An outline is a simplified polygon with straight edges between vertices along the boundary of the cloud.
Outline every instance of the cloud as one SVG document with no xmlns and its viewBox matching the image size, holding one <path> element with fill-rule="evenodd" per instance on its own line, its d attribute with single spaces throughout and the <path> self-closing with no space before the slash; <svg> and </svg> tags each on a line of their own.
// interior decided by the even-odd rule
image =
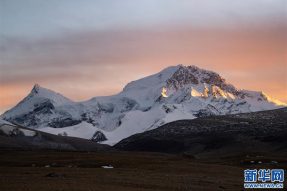
<svg viewBox="0 0 287 191">
<path fill-rule="evenodd" d="M 1 29 L 0 34 L 16 37 L 44 37 L 53 34 L 65 33 L 70 31 L 103 30 L 133 29 L 162 26 L 192 26 L 196 27 L 225 26 L 251 25 L 261 23 L 284 22 L 286 19 L 286 0 L 245 0 L 238 1 L 222 0 L 204 0 L 200 1 L 196 0 L 146 0 L 142 1 L 128 0 L 117 1 L 113 0 L 102 1 L 88 0 L 83 1 L 73 0 L 27 0 L 23 1 L 19 0 L 1 0 L 0 18 L 5 18 L 1 20 Z"/>
<path fill-rule="evenodd" d="M 109 95 L 117 93 L 130 81 L 155 73 L 168 66 L 179 64 L 194 64 L 200 67 L 216 71 L 223 75 L 230 82 L 240 88 L 262 90 L 274 97 L 286 101 L 287 78 L 286 55 L 286 25 L 278 25 L 278 22 L 260 25 L 248 26 L 240 26 L 236 28 L 205 28 L 185 26 L 175 28 L 171 27 L 156 28 L 98 31 L 87 31 L 71 32 L 61 35 L 39 39 L 29 38 L 3 38 L 0 49 L 0 82 L 1 100 L 5 100 L 5 104 L 1 102 L 3 110 L 14 105 L 18 101 L 27 94 L 27 90 L 30 90 L 34 83 L 39 83 L 44 86 L 60 92 L 70 98 L 77 100 L 84 100 L 99 95 Z"/>
</svg>

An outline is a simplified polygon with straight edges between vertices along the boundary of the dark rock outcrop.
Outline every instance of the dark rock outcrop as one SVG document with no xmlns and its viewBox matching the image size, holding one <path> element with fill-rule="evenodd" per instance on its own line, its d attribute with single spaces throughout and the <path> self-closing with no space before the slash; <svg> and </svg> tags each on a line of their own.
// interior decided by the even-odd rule
<svg viewBox="0 0 287 191">
<path fill-rule="evenodd" d="M 106 136 L 100 131 L 96 131 L 91 139 L 93 141 L 99 143 L 97 142 L 102 142 L 107 140 Z"/>
</svg>

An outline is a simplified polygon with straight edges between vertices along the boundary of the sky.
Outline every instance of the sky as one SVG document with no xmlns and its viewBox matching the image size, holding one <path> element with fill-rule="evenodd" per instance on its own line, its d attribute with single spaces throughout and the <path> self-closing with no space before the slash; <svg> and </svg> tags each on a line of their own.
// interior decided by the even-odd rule
<svg viewBox="0 0 287 191">
<path fill-rule="evenodd" d="M 167 67 L 180 64 L 187 65 L 195 65 L 199 67 L 217 72 L 238 88 L 262 91 L 275 98 L 287 103 L 287 0 L 243 0 L 239 1 L 217 0 L 111 0 L 0 0 L 0 114 L 14 106 L 30 92 L 34 84 L 38 83 L 42 86 L 58 92 L 75 101 L 87 100 L 95 96 L 110 95 L 120 92 L 128 82 L 156 73 Z"/>
</svg>

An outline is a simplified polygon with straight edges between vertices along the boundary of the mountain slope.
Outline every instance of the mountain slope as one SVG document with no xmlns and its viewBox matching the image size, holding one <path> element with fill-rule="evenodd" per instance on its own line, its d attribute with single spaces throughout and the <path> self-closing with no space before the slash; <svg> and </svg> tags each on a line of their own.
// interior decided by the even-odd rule
<svg viewBox="0 0 287 191">
<path fill-rule="evenodd" d="M 56 150 L 79 151 L 103 151 L 110 150 L 109 146 L 97 143 L 89 140 L 71 137 L 62 136 L 58 136 L 26 128 L 21 126 L 15 125 L 3 120 L 0 120 L 0 149 L 25 149 L 29 150 L 34 149 L 51 149 Z"/>
<path fill-rule="evenodd" d="M 282 109 L 263 111 L 251 113 L 217 116 L 204 117 L 191 120 L 184 120 L 172 122 L 164 125 L 156 129 L 142 133 L 134 135 L 123 140 L 116 144 L 115 148 L 124 150 L 145 151 L 176 153 L 184 152 L 188 154 L 200 157 L 217 157 L 227 155 L 241 155 L 245 153 L 278 153 L 287 156 L 287 108 L 282 108 Z"/>
<path fill-rule="evenodd" d="M 233 85 L 229 84 L 217 73 L 199 68 L 195 66 L 185 66 L 180 65 L 167 68 L 156 74 L 131 82 L 124 87 L 123 91 L 116 95 L 103 97 L 96 97 L 84 102 L 74 102 L 54 92 L 38 86 L 35 86 L 29 95 L 13 108 L 2 115 L 1 118 L 14 123 L 54 134 L 66 134 L 69 136 L 91 139 L 99 133 L 107 139 L 104 143 L 113 144 L 131 135 L 153 129 L 172 121 L 183 119 L 191 119 L 202 116 L 232 114 L 274 109 L 283 107 L 285 104 L 273 100 L 261 92 L 248 91 L 236 89 Z"/>
</svg>

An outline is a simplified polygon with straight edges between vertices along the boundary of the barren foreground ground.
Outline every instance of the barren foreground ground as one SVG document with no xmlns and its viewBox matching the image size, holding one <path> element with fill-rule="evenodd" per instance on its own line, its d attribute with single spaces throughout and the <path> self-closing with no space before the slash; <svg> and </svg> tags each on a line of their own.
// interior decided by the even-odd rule
<svg viewBox="0 0 287 191">
<path fill-rule="evenodd" d="M 70 152 L 48 151 L 0 151 L 0 191 L 51 191 L 55 190 L 60 191 L 91 191 L 104 190 L 119 191 L 142 190 L 163 190 L 161 191 L 173 190 L 243 190 L 243 170 L 249 168 L 282 168 L 287 169 L 287 163 L 284 157 L 257 156 L 257 154 L 245 156 L 246 155 L 213 159 L 195 159 L 190 156 L 180 155 L 172 155 L 156 153 L 116 152 Z M 111 165 L 115 168 L 109 169 L 101 168 L 105 165 Z M 255 161 L 251 165 L 250 161 Z"/>
</svg>

